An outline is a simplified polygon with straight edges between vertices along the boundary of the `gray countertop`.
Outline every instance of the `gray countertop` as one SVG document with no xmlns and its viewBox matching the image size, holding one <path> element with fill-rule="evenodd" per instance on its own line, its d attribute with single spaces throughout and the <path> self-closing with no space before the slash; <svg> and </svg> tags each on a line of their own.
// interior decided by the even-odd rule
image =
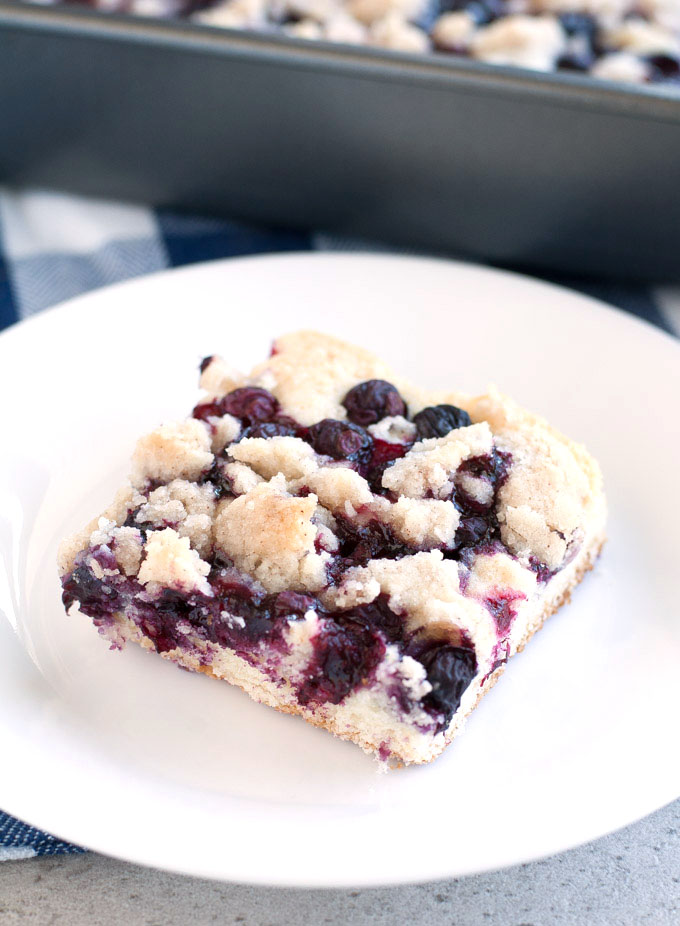
<svg viewBox="0 0 680 926">
<path fill-rule="evenodd" d="M 680 922 L 680 800 L 642 821 L 588 845 L 545 860 L 479 876 L 415 886 L 379 889 L 307 891 L 252 887 L 204 881 L 148 869 L 91 854 L 7 862 L 0 865 L 0 924 L 67 924 L 73 926 L 176 926 L 230 923 L 246 926 L 291 926 L 298 924 L 342 926 L 385 926 L 404 922 L 434 926 L 567 926 L 677 926 Z"/>
</svg>

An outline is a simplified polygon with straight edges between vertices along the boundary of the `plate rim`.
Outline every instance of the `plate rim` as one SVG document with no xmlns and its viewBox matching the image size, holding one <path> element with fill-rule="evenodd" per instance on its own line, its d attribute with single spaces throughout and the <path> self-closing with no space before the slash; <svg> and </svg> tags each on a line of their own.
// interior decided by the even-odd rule
<svg viewBox="0 0 680 926">
<path fill-rule="evenodd" d="M 120 282 L 76 296 L 42 312 L 36 313 L 14 324 L 0 334 L 0 354 L 17 336 L 24 337 L 26 331 L 40 325 L 46 317 L 68 312 L 106 293 L 154 284 L 156 280 L 172 275 L 200 275 L 221 266 L 228 267 L 237 263 L 268 262 L 287 263 L 308 261 L 402 263 L 445 266 L 453 272 L 470 270 L 507 278 L 513 283 L 544 288 L 589 305 L 591 309 L 616 317 L 616 322 L 643 329 L 666 345 L 673 344 L 673 350 L 680 350 L 680 341 L 651 323 L 586 294 L 518 273 L 466 262 L 437 258 L 364 252 L 357 253 L 300 251 L 219 259 L 166 270 Z M 289 877 L 277 882 L 270 877 L 231 878 L 223 873 L 177 866 L 167 869 L 189 875 L 218 880 L 261 885 L 307 888 L 367 887 L 425 882 L 494 870 L 553 855 L 625 827 L 664 805 L 652 800 L 653 806 L 641 813 L 635 812 L 631 818 L 594 837 L 587 837 L 575 843 L 571 839 L 561 848 L 545 853 L 531 854 L 494 867 L 478 867 L 462 874 L 450 871 L 444 864 L 442 870 L 410 880 L 397 874 L 392 879 L 383 872 L 379 878 L 369 877 L 363 880 L 336 878 L 332 880 L 306 877 L 293 882 Z M 88 839 L 88 845 L 102 853 L 148 867 L 157 867 L 152 859 L 137 857 L 129 851 L 122 855 Z M 3 793 L 2 808 L 41 830 L 44 824 L 35 821 L 30 812 L 24 814 L 21 801 L 7 803 Z M 67 841 L 83 842 L 76 837 L 57 835 L 64 832 L 61 827 L 50 827 L 50 832 Z"/>
</svg>

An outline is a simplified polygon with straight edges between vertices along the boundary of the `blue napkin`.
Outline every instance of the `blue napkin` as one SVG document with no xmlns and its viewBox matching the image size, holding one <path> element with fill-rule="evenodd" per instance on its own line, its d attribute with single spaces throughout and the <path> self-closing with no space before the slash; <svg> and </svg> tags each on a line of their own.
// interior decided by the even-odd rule
<svg viewBox="0 0 680 926">
<path fill-rule="evenodd" d="M 238 222 L 176 213 L 38 191 L 17 191 L 0 188 L 0 330 L 45 308 L 92 289 L 159 270 L 206 260 L 259 253 L 308 250 L 352 250 L 387 251 L 384 245 L 337 238 L 328 235 L 249 226 Z M 609 302 L 674 334 L 680 334 L 680 288 L 676 289 L 552 277 L 543 277 Z M 50 836 L 0 811 L 0 861 L 77 852 L 84 850 Z"/>
</svg>

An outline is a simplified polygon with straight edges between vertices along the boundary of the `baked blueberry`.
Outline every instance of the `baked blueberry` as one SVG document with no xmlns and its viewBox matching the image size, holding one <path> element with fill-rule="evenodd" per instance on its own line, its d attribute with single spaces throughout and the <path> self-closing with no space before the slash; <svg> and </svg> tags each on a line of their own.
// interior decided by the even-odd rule
<svg viewBox="0 0 680 926">
<path fill-rule="evenodd" d="M 223 414 L 229 414 L 240 419 L 247 425 L 253 425 L 257 423 L 270 421 L 277 413 L 279 409 L 279 404 L 276 398 L 267 390 L 257 387 L 243 387 L 235 390 L 225 396 L 220 403 Z"/>
<path fill-rule="evenodd" d="M 597 30 L 597 22 L 595 18 L 589 14 L 576 12 L 565 12 L 559 15 L 559 21 L 566 33 L 570 36 L 585 36 L 591 39 L 595 34 Z"/>
<path fill-rule="evenodd" d="M 342 403 L 347 412 L 348 419 L 358 425 L 366 427 L 379 421 L 388 416 L 406 416 L 406 406 L 397 389 L 385 380 L 373 379 L 359 384 L 351 389 L 347 394 Z"/>
<path fill-rule="evenodd" d="M 350 422 L 327 418 L 311 426 L 308 431 L 306 438 L 317 453 L 339 460 L 356 461 L 370 453 L 372 442 L 370 435 L 362 428 Z"/>
<path fill-rule="evenodd" d="M 443 645 L 434 648 L 421 657 L 421 661 L 426 668 L 427 678 L 432 687 L 432 691 L 427 697 L 427 702 L 435 709 L 442 712 L 447 720 L 451 718 L 458 708 L 462 697 L 476 673 L 477 663 L 474 651 L 451 645 Z"/>
<path fill-rule="evenodd" d="M 452 430 L 468 426 L 472 423 L 469 414 L 464 410 L 448 404 L 426 407 L 414 416 L 413 421 L 416 425 L 419 439 L 444 437 Z"/>
<path fill-rule="evenodd" d="M 581 72 L 587 72 L 594 62 L 595 57 L 590 51 L 582 51 L 580 52 L 568 52 L 559 57 L 557 63 L 557 67 L 562 70 Z"/>
<path fill-rule="evenodd" d="M 680 81 L 680 59 L 677 55 L 663 54 L 651 55 L 647 60 L 652 68 L 652 80 L 661 81 Z"/>
<path fill-rule="evenodd" d="M 273 421 L 266 421 L 255 424 L 245 429 L 241 435 L 241 439 L 246 438 L 269 438 L 279 436 L 297 436 L 299 428 L 292 419 L 281 416 Z"/>
</svg>

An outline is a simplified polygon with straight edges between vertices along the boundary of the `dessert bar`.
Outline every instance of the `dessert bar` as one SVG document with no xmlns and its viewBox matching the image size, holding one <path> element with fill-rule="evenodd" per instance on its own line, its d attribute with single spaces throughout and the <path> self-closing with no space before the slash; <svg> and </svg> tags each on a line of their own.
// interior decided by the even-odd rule
<svg viewBox="0 0 680 926">
<path fill-rule="evenodd" d="M 390 764 L 425 763 L 438 756 L 459 731 L 482 695 L 496 682 L 508 661 L 567 599 L 596 558 L 604 541 L 605 505 L 599 468 L 588 452 L 494 389 L 481 396 L 427 392 L 407 383 L 369 352 L 317 332 L 298 332 L 278 338 L 268 359 L 244 377 L 215 355 L 201 363 L 202 397 L 187 420 L 164 424 L 140 440 L 133 455 L 131 479 L 104 514 L 62 545 L 59 560 L 65 608 L 88 616 L 114 649 L 132 641 L 183 667 L 238 685 L 256 700 L 330 730 Z"/>
</svg>

